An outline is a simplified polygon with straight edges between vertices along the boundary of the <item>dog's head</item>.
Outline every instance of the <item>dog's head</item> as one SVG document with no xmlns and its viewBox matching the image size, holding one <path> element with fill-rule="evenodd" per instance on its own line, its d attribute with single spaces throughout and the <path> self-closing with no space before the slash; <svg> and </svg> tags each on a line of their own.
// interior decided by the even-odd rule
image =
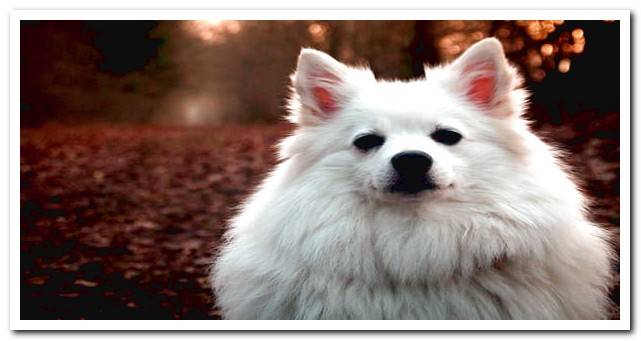
<svg viewBox="0 0 641 341">
<path fill-rule="evenodd" d="M 487 190 L 515 171 L 513 166 L 522 156 L 522 135 L 518 132 L 528 130 L 520 116 L 525 96 L 523 90 L 515 90 L 519 82 L 513 68 L 506 61 L 501 44 L 495 39 L 486 39 L 473 46 L 451 64 L 440 67 L 426 69 L 426 79 L 407 81 L 377 81 L 370 69 L 348 67 L 324 53 L 310 49 L 303 49 L 299 57 L 297 71 L 292 77 L 294 95 L 290 102 L 291 120 L 299 126 L 297 132 L 283 143 L 281 151 L 283 157 L 299 157 L 303 163 L 326 175 L 346 189 L 363 194 L 369 198 L 399 202 L 428 200 L 432 197 L 462 199 L 471 192 Z"/>
</svg>

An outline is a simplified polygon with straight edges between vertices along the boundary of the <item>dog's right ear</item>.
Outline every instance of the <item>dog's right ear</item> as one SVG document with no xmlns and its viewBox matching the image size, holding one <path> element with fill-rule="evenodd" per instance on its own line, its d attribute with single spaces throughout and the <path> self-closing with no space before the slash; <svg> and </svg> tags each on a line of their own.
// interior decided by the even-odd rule
<svg viewBox="0 0 641 341">
<path fill-rule="evenodd" d="M 292 78 L 293 86 L 301 106 L 301 112 L 295 114 L 313 116 L 315 121 L 329 119 L 342 109 L 347 102 L 354 94 L 356 90 L 355 78 L 364 71 L 348 67 L 321 51 L 306 48 L 301 50 L 298 60 L 297 69 Z M 372 81 L 374 78 L 369 71 Z"/>
<path fill-rule="evenodd" d="M 497 113 L 495 109 L 509 94 L 515 87 L 519 80 L 515 75 L 515 70 L 509 65 L 500 41 L 495 38 L 486 38 L 473 45 L 451 64 L 452 77 L 449 82 L 453 90 L 474 105 L 496 116 L 501 116 L 503 113 Z"/>
</svg>

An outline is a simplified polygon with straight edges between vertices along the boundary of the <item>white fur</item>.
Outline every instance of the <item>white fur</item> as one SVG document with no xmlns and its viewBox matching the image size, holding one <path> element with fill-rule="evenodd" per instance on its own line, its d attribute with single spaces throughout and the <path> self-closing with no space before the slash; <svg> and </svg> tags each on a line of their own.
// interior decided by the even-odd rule
<svg viewBox="0 0 641 341">
<path fill-rule="evenodd" d="M 426 70 L 426 78 L 409 82 L 376 81 L 369 70 L 349 68 L 318 51 L 303 49 L 296 74 L 292 77 L 295 91 L 291 104 L 291 120 L 299 125 L 295 133 L 283 141 L 280 148 L 281 161 L 233 220 L 211 274 L 217 305 L 227 319 L 594 319 L 607 318 L 611 255 L 605 232 L 586 218 L 584 198 L 557 157 L 557 152 L 533 135 L 521 116 L 526 98 L 513 69 L 507 65 L 498 41 L 489 38 L 475 45 L 453 64 Z M 390 158 L 398 152 L 412 149 L 426 152 L 435 160 L 431 172 L 440 189 L 409 197 L 384 191 L 390 177 Z M 490 107 L 478 107 L 466 99 L 464 90 L 474 72 L 487 73 L 497 81 Z M 308 88 L 317 83 L 328 88 L 338 101 L 339 111 L 321 114 Z M 364 154 L 351 144 L 356 136 L 366 131 L 377 131 L 387 137 L 384 146 Z M 454 128 L 464 136 L 458 144 L 449 147 L 431 140 L 430 133 L 439 127 Z M 329 83 L 310 75 L 309 70 L 327 71 L 333 76 Z M 474 71 L 474 63 L 487 60 L 492 67 Z"/>
</svg>

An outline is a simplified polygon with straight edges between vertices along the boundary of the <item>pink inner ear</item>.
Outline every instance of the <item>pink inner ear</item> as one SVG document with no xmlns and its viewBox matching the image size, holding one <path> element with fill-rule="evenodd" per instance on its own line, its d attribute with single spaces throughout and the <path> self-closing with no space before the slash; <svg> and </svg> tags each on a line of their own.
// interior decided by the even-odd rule
<svg viewBox="0 0 641 341">
<path fill-rule="evenodd" d="M 489 105 L 492 101 L 494 97 L 496 89 L 496 70 L 495 66 L 492 62 L 483 60 L 470 63 L 470 64 L 465 67 L 463 77 L 467 78 L 466 93 L 469 100 L 478 105 L 485 106 Z"/>
<path fill-rule="evenodd" d="M 312 87 L 312 92 L 315 99 L 320 109 L 326 114 L 331 113 L 337 110 L 337 105 L 336 101 L 328 90 L 322 87 Z"/>
<path fill-rule="evenodd" d="M 473 79 L 469 85 L 467 93 L 469 99 L 474 102 L 481 105 L 488 105 L 492 101 L 495 90 L 496 81 L 494 77 L 488 76 L 482 76 L 477 78 Z"/>
<path fill-rule="evenodd" d="M 323 117 L 330 117 L 334 112 L 338 110 L 338 103 L 336 99 L 336 94 L 332 93 L 333 89 L 323 86 L 323 83 L 337 85 L 340 81 L 339 77 L 325 70 L 319 70 L 311 74 L 313 79 L 314 79 L 316 84 L 311 87 L 311 93 L 321 112 L 314 112 L 315 115 Z"/>
</svg>

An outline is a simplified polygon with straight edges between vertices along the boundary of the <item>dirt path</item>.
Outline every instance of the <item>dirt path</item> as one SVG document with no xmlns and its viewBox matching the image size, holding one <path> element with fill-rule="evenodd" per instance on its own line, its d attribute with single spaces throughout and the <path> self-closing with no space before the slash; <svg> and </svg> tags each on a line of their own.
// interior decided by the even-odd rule
<svg viewBox="0 0 641 341">
<path fill-rule="evenodd" d="M 51 127 L 23 130 L 21 134 L 21 319 L 218 319 L 207 284 L 207 273 L 212 249 L 224 230 L 224 223 L 240 200 L 245 197 L 274 162 L 273 144 L 291 128 L 283 126 L 230 126 L 201 128 L 131 127 Z M 547 128 L 552 138 L 566 144 L 573 152 L 571 160 L 588 180 L 587 188 L 595 197 L 595 218 L 618 229 L 619 217 L 618 136 L 583 139 L 560 129 Z M 618 299 L 618 289 L 613 291 L 613 298 Z"/>
</svg>

